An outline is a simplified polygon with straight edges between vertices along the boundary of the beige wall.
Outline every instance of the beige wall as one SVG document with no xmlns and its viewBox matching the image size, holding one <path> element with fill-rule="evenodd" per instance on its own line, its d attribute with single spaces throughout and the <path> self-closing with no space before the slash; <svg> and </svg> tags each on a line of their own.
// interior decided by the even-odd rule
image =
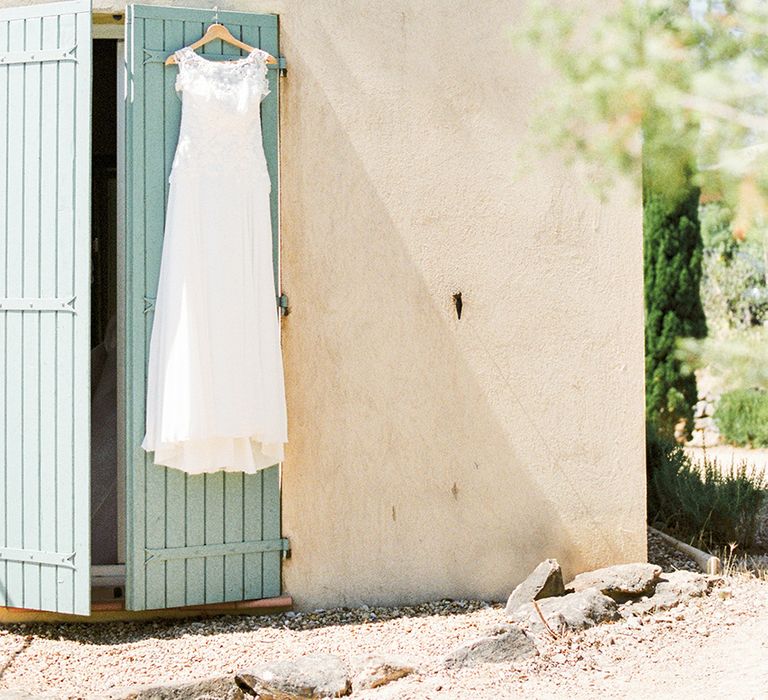
<svg viewBox="0 0 768 700">
<path fill-rule="evenodd" d="M 613 202 L 601 206 L 555 158 L 520 157 L 540 79 L 534 61 L 514 52 L 509 37 L 523 2 L 395 0 L 361 3 L 323 1 L 252 5 L 280 13 L 281 47 L 290 65 L 281 107 L 283 280 L 293 308 L 284 331 L 291 440 L 284 469 L 284 527 L 294 552 L 285 569 L 286 589 L 302 607 L 460 597 L 502 598 L 543 557 L 557 556 L 568 574 L 599 565 L 645 558 L 641 204 L 629 188 L 619 187 Z M 461 290 L 465 304 L 461 320 L 456 319 L 451 295 Z"/>
<path fill-rule="evenodd" d="M 284 567 L 285 588 L 300 608 L 363 603 L 392 603 L 448 597 L 502 598 L 542 557 L 558 557 L 568 576 L 586 568 L 645 557 L 641 206 L 636 191 L 617 183 L 611 202 L 600 204 L 557 159 L 523 152 L 539 86 L 547 82 L 532 59 L 515 52 L 508 36 L 522 12 L 523 0 L 392 0 L 358 3 L 335 0 L 218 1 L 220 8 L 280 13 L 281 47 L 288 63 L 281 104 L 281 206 L 283 287 L 293 307 L 283 326 L 290 422 L 288 451 L 283 473 L 284 534 L 290 538 L 294 554 Z M 465 304 L 461 321 L 455 315 L 451 295 L 461 290 Z M 95 0 L 96 11 L 122 10 L 122 5 Z M 178 5 L 213 5 L 187 0 Z"/>
</svg>

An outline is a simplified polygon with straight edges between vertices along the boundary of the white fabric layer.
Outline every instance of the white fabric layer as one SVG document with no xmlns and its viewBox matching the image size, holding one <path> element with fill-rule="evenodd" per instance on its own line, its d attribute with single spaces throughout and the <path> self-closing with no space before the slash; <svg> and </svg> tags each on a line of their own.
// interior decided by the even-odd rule
<svg viewBox="0 0 768 700">
<path fill-rule="evenodd" d="M 154 463 L 196 473 L 224 470 L 252 473 L 282 461 L 287 432 L 283 373 L 273 269 L 269 178 L 262 143 L 259 103 L 268 94 L 265 59 L 268 54 L 257 49 L 242 60 L 224 63 L 210 61 L 185 48 L 176 53 L 179 70 L 176 88 L 184 95 L 179 139 L 171 173 L 161 265 L 150 344 L 144 449 L 154 452 Z"/>
</svg>

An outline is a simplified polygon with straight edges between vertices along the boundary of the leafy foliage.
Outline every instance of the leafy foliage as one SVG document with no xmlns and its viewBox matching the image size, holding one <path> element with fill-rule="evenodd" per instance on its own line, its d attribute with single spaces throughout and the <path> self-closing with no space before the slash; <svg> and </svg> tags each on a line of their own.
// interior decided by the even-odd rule
<svg viewBox="0 0 768 700">
<path fill-rule="evenodd" d="M 760 447 L 768 447 L 768 392 L 757 390 L 742 389 L 723 394 L 720 398 L 717 405 L 714 418 L 722 434 L 729 443 L 743 446 Z"/>
<path fill-rule="evenodd" d="M 647 434 L 648 510 L 649 522 L 662 524 L 665 529 L 694 544 L 710 548 L 719 547 L 734 542 L 745 548 L 752 547 L 759 525 L 759 514 L 767 494 L 764 472 L 751 471 L 746 462 L 727 470 L 712 460 L 705 460 L 701 467 L 694 465 L 681 447 L 650 429 Z"/>
<path fill-rule="evenodd" d="M 642 165 L 655 175 L 651 186 L 668 196 L 688 191 L 691 175 L 704 191 L 726 194 L 736 208 L 736 228 L 746 229 L 765 216 L 768 186 L 768 82 L 768 4 L 759 0 L 704 0 L 693 5 L 686 0 L 624 0 L 614 12 L 606 12 L 587 28 L 578 19 L 579 8 L 570 8 L 557 0 L 540 0 L 534 3 L 520 33 L 528 44 L 534 46 L 557 75 L 540 122 L 548 144 L 592 165 L 594 177 L 609 187 L 613 172 L 639 173 Z"/>
<path fill-rule="evenodd" d="M 596 20 L 587 24 L 577 16 L 581 9 L 555 0 L 537 0 L 518 33 L 528 46 L 533 46 L 555 75 L 539 123 L 546 144 L 591 167 L 592 179 L 608 190 L 617 171 L 636 175 L 644 167 L 654 178 L 644 178 L 644 188 L 673 200 L 686 197 L 692 181 L 708 196 L 723 197 L 733 212 L 730 228 L 735 240 L 760 239 L 758 245 L 768 252 L 765 232 L 768 228 L 768 2 L 757 0 L 623 0 L 617 9 L 599 13 Z M 734 265 L 726 258 L 707 259 L 708 280 L 715 284 L 728 281 L 716 331 L 761 322 L 765 307 L 762 290 L 751 284 L 759 273 L 759 264 L 747 269 L 762 256 L 742 247 Z M 766 386 L 752 381 L 755 374 L 768 378 L 768 352 L 755 344 L 755 333 L 743 338 L 726 335 L 685 343 L 684 354 L 690 364 L 703 364 L 706 356 L 722 361 L 730 383 L 739 387 Z M 685 392 L 664 394 L 660 387 L 654 390 L 654 401 L 679 404 Z M 748 348 L 757 349 L 752 364 L 765 363 L 762 368 L 750 367 L 744 360 Z M 733 280 L 741 274 L 745 283 Z"/>
<path fill-rule="evenodd" d="M 644 255 L 646 322 L 645 350 L 646 374 L 646 415 L 664 434 L 673 435 L 676 425 L 682 420 L 686 420 L 686 430 L 689 434 L 693 423 L 692 408 L 697 399 L 695 377 L 682 375 L 680 361 L 675 352 L 678 337 L 702 337 L 706 335 L 706 323 L 699 295 L 702 247 L 698 218 L 699 191 L 693 187 L 685 197 L 674 203 L 651 190 L 646 196 L 644 206 Z"/>
<path fill-rule="evenodd" d="M 744 329 L 762 324 L 768 317 L 768 289 L 765 278 L 765 267 L 761 242 L 750 238 L 740 241 L 733 235 L 731 223 L 732 215 L 731 209 L 720 203 L 714 202 L 700 207 L 701 234 L 704 248 L 700 294 L 710 335 L 722 335 L 730 331 Z"/>
<path fill-rule="evenodd" d="M 733 212 L 731 208 L 722 202 L 717 201 L 704 204 L 700 207 L 699 216 L 702 241 L 705 249 L 716 251 L 721 254 L 731 255 L 738 247 L 738 242 L 733 234 L 731 225 L 733 217 Z"/>
<path fill-rule="evenodd" d="M 741 330 L 760 325 L 768 318 L 768 289 L 765 284 L 764 264 L 760 258 L 743 249 L 737 249 L 731 254 L 719 253 L 715 250 L 709 249 L 704 251 L 702 274 L 701 297 L 708 326 L 715 335 L 721 335 L 730 330 Z"/>
</svg>

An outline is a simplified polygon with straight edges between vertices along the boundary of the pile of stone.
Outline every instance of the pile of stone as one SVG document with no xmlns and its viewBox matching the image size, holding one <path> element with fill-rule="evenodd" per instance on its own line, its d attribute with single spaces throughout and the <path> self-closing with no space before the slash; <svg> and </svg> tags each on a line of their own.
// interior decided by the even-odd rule
<svg viewBox="0 0 768 700">
<path fill-rule="evenodd" d="M 617 565 L 579 574 L 566 587 L 558 561 L 547 558 L 509 596 L 502 620 L 485 634 L 453 649 L 443 660 L 446 667 L 455 668 L 483 663 L 497 663 L 523 660 L 537 654 L 536 640 L 540 635 L 556 637 L 607 622 L 612 622 L 674 607 L 689 598 L 708 594 L 714 579 L 688 570 L 664 574 L 659 566 L 645 563 Z M 337 657 L 313 657 L 289 662 L 282 662 L 239 674 L 236 682 L 245 696 L 286 700 L 290 698 L 342 697 L 358 689 L 376 687 L 410 674 L 414 669 L 404 662 L 372 658 L 351 677 Z"/>
<path fill-rule="evenodd" d="M 694 407 L 694 426 L 692 438 L 689 444 L 693 446 L 711 446 L 719 444 L 721 440 L 721 435 L 716 420 L 714 419 L 715 409 L 715 398 L 711 395 L 707 395 L 699 400 Z"/>
<path fill-rule="evenodd" d="M 522 660 L 536 654 L 536 636 L 547 635 L 556 638 L 566 633 L 582 630 L 602 623 L 634 618 L 640 615 L 671 608 L 690 598 L 707 594 L 714 583 L 711 577 L 688 571 L 678 571 L 662 574 L 660 566 L 643 563 L 617 565 L 579 574 L 568 585 L 564 585 L 561 568 L 555 559 L 546 559 L 510 594 L 505 610 L 505 622 L 490 630 L 487 635 L 458 647 L 446 657 L 446 665 L 454 667 L 480 663 Z"/>
</svg>

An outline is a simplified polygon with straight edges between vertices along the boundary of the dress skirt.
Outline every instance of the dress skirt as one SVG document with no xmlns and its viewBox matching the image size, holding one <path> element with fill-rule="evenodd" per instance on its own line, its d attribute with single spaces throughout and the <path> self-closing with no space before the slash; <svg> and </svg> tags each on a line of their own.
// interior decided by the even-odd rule
<svg viewBox="0 0 768 700">
<path fill-rule="evenodd" d="M 154 453 L 154 463 L 195 473 L 223 470 L 252 473 L 280 462 L 287 437 L 285 398 L 273 265 L 269 179 L 245 167 L 241 177 L 229 170 L 223 178 L 206 168 L 183 167 L 172 170 L 161 265 L 149 353 L 146 434 L 141 447 Z"/>
</svg>

